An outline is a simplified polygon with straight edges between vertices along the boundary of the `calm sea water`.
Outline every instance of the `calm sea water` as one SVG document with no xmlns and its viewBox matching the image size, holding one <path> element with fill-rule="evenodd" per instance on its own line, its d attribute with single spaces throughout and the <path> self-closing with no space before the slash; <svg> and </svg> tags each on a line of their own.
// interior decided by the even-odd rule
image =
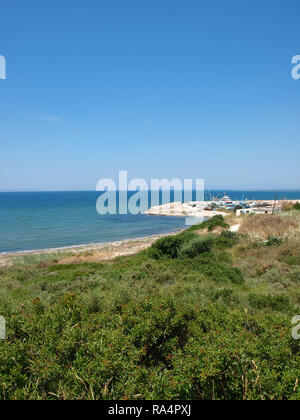
<svg viewBox="0 0 300 420">
<path fill-rule="evenodd" d="M 114 241 L 125 239 L 134 238 L 175 231 L 185 226 L 185 218 L 181 218 L 140 215 L 136 216 L 131 215 L 101 216 L 96 212 L 96 201 L 100 192 L 28 192 L 16 193 L 9 192 L 0 194 L 0 253 L 42 249 Z M 237 200 L 244 198 L 253 199 L 274 199 L 275 195 L 274 191 L 254 191 L 245 193 L 240 191 L 225 191 L 232 199 Z M 300 192 L 283 191 L 278 193 L 278 198 L 300 199 Z M 210 191 L 214 195 L 222 195 L 224 191 Z M 205 198 L 209 201 L 209 194 L 205 193 Z"/>
<path fill-rule="evenodd" d="M 145 215 L 112 215 L 100 216 L 96 211 L 96 202 L 100 192 L 25 192 L 23 193 L 0 193 L 0 253 L 9 252 L 44 249 L 85 244 L 105 242 L 134 238 L 169 232 L 182 228 L 185 224 L 185 218 L 162 217 L 153 217 Z"/>
</svg>

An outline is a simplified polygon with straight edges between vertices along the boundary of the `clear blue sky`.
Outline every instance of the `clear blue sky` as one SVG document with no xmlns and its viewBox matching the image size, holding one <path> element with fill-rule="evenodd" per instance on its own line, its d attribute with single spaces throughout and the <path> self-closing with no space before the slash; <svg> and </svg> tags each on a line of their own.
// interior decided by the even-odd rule
<svg viewBox="0 0 300 420">
<path fill-rule="evenodd" d="M 292 57 L 300 52 L 300 0 L 220 0 L 216 1 L 186 0 L 88 0 L 82 1 L 72 0 L 10 0 L 1 4 L 0 53 L 7 59 L 7 80 L 0 80 L 0 189 L 94 189 L 99 178 L 116 176 L 119 169 L 127 169 L 130 177 L 205 177 L 207 187 L 300 187 L 300 81 L 291 79 Z"/>
</svg>

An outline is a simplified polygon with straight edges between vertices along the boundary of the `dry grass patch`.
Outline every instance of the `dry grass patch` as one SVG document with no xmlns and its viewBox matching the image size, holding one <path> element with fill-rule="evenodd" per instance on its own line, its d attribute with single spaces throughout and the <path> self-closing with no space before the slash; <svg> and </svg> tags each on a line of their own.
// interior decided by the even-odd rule
<svg viewBox="0 0 300 420">
<path fill-rule="evenodd" d="M 261 247 L 257 248 L 247 247 L 246 242 L 242 252 L 239 245 L 228 251 L 234 258 L 236 266 L 240 268 L 247 277 L 254 277 L 261 274 L 266 272 L 271 269 L 280 265 L 278 259 L 282 252 L 285 246 L 285 243 L 280 246 L 274 247 Z"/>
<path fill-rule="evenodd" d="M 282 210 L 285 211 L 289 211 L 293 210 L 294 204 L 294 202 L 292 201 L 283 201 L 282 204 Z"/>
<path fill-rule="evenodd" d="M 293 214 L 291 215 L 275 215 L 263 214 L 261 215 L 255 215 L 248 217 L 243 220 L 240 228 L 238 233 L 246 234 L 253 239 L 257 238 L 257 240 L 266 240 L 270 237 L 279 237 L 284 238 L 296 236 L 300 230 L 300 220 L 298 216 Z"/>
</svg>

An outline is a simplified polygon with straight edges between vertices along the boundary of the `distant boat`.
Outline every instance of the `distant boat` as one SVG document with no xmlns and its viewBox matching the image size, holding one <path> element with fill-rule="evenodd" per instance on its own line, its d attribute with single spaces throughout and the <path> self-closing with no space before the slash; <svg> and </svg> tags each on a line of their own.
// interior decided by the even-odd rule
<svg viewBox="0 0 300 420">
<path fill-rule="evenodd" d="M 226 204 L 232 204 L 233 202 L 229 196 L 227 196 L 224 192 L 224 195 L 222 199 L 221 198 L 221 202 L 225 203 Z"/>
</svg>

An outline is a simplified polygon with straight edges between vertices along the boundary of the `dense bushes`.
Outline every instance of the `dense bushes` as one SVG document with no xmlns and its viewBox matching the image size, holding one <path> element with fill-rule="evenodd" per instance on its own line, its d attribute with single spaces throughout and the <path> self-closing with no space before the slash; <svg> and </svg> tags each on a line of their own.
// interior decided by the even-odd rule
<svg viewBox="0 0 300 420">
<path fill-rule="evenodd" d="M 149 255 L 154 258 L 158 259 L 167 258 L 193 258 L 205 252 L 209 252 L 212 247 L 214 242 L 213 238 L 209 237 L 201 237 L 192 233 L 187 232 L 175 236 L 171 236 L 162 238 L 157 241 L 153 244 L 149 250 Z"/>
<path fill-rule="evenodd" d="M 216 283 L 226 283 L 243 284 L 244 280 L 242 273 L 239 268 L 233 267 L 227 262 L 222 260 L 221 256 L 210 254 L 202 254 L 195 262 L 195 266 L 199 272 L 209 279 Z"/>
<path fill-rule="evenodd" d="M 160 239 L 153 244 L 148 252 L 150 256 L 157 259 L 168 258 L 194 258 L 202 253 L 211 251 L 212 247 L 215 245 L 221 248 L 227 248 L 233 246 L 233 244 L 237 242 L 238 237 L 235 233 L 227 231 L 222 232 L 221 236 L 214 238 L 210 236 L 201 237 L 193 233 L 198 230 L 206 229 L 210 232 L 214 230 L 217 227 L 221 227 L 225 228 L 230 227 L 225 222 L 222 215 L 218 215 L 198 225 L 194 225 L 192 226 L 184 232 L 175 236 L 169 236 Z"/>
<path fill-rule="evenodd" d="M 240 237 L 237 233 L 226 230 L 227 231 L 222 231 L 220 235 L 215 238 L 214 243 L 218 248 L 223 248 L 223 249 L 232 247 L 236 244 L 238 243 Z"/>
<path fill-rule="evenodd" d="M 196 296 L 187 301 L 181 297 L 145 297 L 123 306 L 119 313 L 103 311 L 97 315 L 87 315 L 79 295 L 69 301 L 68 306 L 56 304 L 40 316 L 30 313 L 27 308 L 20 314 L 8 314 L 9 326 L 9 341 L 1 343 L 0 364 L 1 385 L 0 394 L 1 399 L 15 398 L 26 399 L 176 399 L 300 399 L 299 391 L 295 384 L 300 372 L 298 356 L 291 353 L 297 351 L 295 344 L 289 337 L 289 324 L 282 316 L 254 317 L 241 310 L 234 309 L 228 310 L 219 300 L 217 304 L 207 302 L 204 306 Z"/>
<path fill-rule="evenodd" d="M 250 294 L 249 297 L 249 302 L 251 306 L 257 309 L 271 308 L 273 310 L 279 311 L 283 311 L 287 310 L 291 307 L 290 304 L 289 298 L 287 296 L 281 295 L 274 296 L 270 295 L 264 295 Z"/>
<path fill-rule="evenodd" d="M 165 257 L 172 258 L 177 258 L 180 250 L 180 248 L 184 242 L 184 238 L 178 235 L 176 236 L 171 236 L 162 238 L 155 242 L 151 247 L 149 251 L 149 254 L 153 257 L 158 259 L 161 258 Z"/>
<path fill-rule="evenodd" d="M 185 243 L 181 246 L 179 253 L 180 258 L 194 258 L 201 254 L 205 252 L 209 252 L 211 249 L 213 245 L 214 241 L 212 237 L 196 237 Z"/>
<path fill-rule="evenodd" d="M 181 234 L 160 239 L 150 249 L 134 256 L 118 258 L 107 263 L 69 264 L 33 263 L 13 266 L 0 270 L 0 312 L 7 320 L 7 340 L 0 343 L 0 399 L 201 399 L 300 399 L 300 391 L 297 380 L 300 376 L 300 343 L 291 338 L 291 318 L 299 309 L 299 269 L 295 266 L 288 267 L 286 259 L 299 257 L 289 247 L 283 255 L 283 249 L 269 247 L 239 251 L 240 236 L 229 232 L 218 235 L 196 235 L 192 230 Z M 274 262 L 287 274 L 287 268 L 292 270 L 279 294 L 274 291 L 272 263 L 253 257 L 258 254 L 276 252 L 281 257 Z M 245 265 L 252 266 L 261 262 L 261 273 L 258 278 L 247 278 L 241 270 Z"/>
<path fill-rule="evenodd" d="M 238 242 L 239 237 L 236 233 L 228 231 L 224 231 L 218 236 L 205 235 L 205 236 L 196 235 L 190 231 L 188 231 L 181 234 L 162 238 L 155 242 L 148 251 L 148 255 L 155 259 L 172 258 L 172 259 L 179 258 L 194 258 L 206 252 L 210 252 L 213 247 L 223 249 L 231 247 Z"/>
</svg>

